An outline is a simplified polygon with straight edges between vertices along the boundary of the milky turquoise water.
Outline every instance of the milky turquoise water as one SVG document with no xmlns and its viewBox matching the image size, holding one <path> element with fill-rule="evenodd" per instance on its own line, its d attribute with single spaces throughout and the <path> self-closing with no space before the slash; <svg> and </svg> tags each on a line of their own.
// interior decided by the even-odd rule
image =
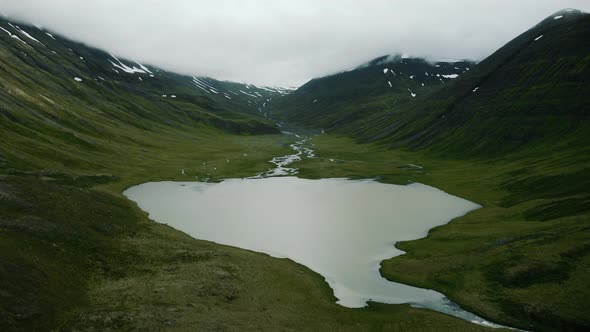
<svg viewBox="0 0 590 332">
<path fill-rule="evenodd" d="M 394 248 L 395 242 L 425 237 L 429 229 L 443 224 L 481 206 L 432 187 L 416 183 L 404 186 L 384 184 L 369 180 L 328 179 L 310 180 L 293 177 L 274 177 L 257 179 L 231 179 L 218 183 L 178 182 L 164 182 L 148 183 L 130 188 L 124 194 L 133 200 L 155 220 L 167 224 L 196 238 L 266 253 L 276 257 L 287 257 L 306 266 L 325 277 L 341 305 L 349 307 L 364 307 L 367 301 L 389 303 L 406 303 L 429 308 L 483 324 L 490 324 L 459 308 L 437 292 L 388 281 L 380 276 L 378 271 L 381 260 L 404 253 Z"/>
</svg>

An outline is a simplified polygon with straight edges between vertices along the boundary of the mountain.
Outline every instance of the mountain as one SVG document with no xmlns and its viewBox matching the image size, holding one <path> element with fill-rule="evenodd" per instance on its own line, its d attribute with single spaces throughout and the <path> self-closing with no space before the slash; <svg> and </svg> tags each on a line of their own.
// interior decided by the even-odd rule
<svg viewBox="0 0 590 332">
<path fill-rule="evenodd" d="M 380 130 L 373 128 L 361 135 L 370 140 L 380 140 L 414 148 L 427 148 L 437 151 L 462 155 L 496 155 L 528 148 L 546 149 L 547 145 L 555 142 L 580 145 L 588 141 L 589 126 L 588 97 L 590 90 L 590 69 L 587 55 L 590 51 L 590 42 L 585 38 L 590 28 L 590 15 L 577 11 L 567 10 L 556 13 L 521 35 L 493 54 L 460 79 L 433 95 L 410 116 L 384 116 L 380 121 Z M 412 131 L 397 130 L 404 126 Z"/>
<path fill-rule="evenodd" d="M 357 148 L 349 141 L 342 147 L 340 141 L 330 137 L 316 139 L 318 160 L 300 173 L 316 177 L 326 173 L 336 177 L 374 177 L 389 182 L 405 183 L 412 181 L 430 184 L 449 192 L 479 202 L 484 208 L 439 228 L 433 229 L 425 239 L 395 244 L 407 254 L 382 262 L 381 273 L 388 279 L 439 290 L 472 311 L 499 322 L 524 329 L 550 331 L 554 330 L 583 331 L 590 327 L 588 308 L 588 271 L 590 259 L 590 207 L 589 175 L 590 143 L 590 14 L 568 9 L 551 15 L 451 81 L 411 98 L 403 93 L 404 87 L 397 87 L 397 99 L 384 94 L 368 94 L 384 81 L 378 78 L 384 68 L 372 67 L 373 79 L 347 83 L 347 91 L 337 94 L 323 85 L 338 86 L 347 74 L 316 79 L 292 94 L 271 103 L 272 113 L 303 124 L 326 129 L 327 133 L 351 137 L 358 143 L 370 143 Z M 386 161 L 398 161 L 404 157 L 420 167 L 408 174 L 395 167 L 382 165 Z M 315 107 L 308 101 L 318 99 L 331 101 Z M 286 101 L 297 103 L 293 96 L 305 101 L 292 108 Z M 349 98 L 348 91 L 364 92 Z M 354 159 L 357 164 L 345 164 L 344 159 Z"/>
<path fill-rule="evenodd" d="M 477 65 L 461 63 L 455 72 L 449 63 L 435 73 L 451 73 L 460 75 L 443 86 L 432 88 L 432 75 L 423 92 L 418 87 L 423 75 L 410 80 L 408 75 L 420 75 L 423 71 L 434 72 L 425 62 L 419 62 L 423 68 L 406 70 L 407 74 L 394 77 L 391 96 L 375 87 L 386 85 L 385 78 L 379 79 L 378 74 L 392 64 L 382 65 L 379 60 L 372 61 L 368 67 L 329 77 L 313 80 L 289 96 L 273 104 L 273 113 L 292 121 L 327 128 L 352 135 L 363 142 L 379 142 L 396 147 L 408 147 L 414 149 L 429 149 L 435 152 L 460 156 L 473 155 L 500 155 L 528 146 L 542 149 L 548 143 L 560 142 L 565 143 L 564 136 L 573 141 L 568 143 L 580 145 L 588 140 L 588 96 L 590 92 L 590 69 L 587 55 L 590 51 L 590 42 L 585 38 L 590 26 L 589 15 L 571 8 L 554 14 L 513 40 Z M 403 72 L 404 60 L 399 58 L 394 72 Z M 417 93 L 416 98 L 411 98 L 410 91 Z"/>
<path fill-rule="evenodd" d="M 194 131 L 195 126 L 205 131 L 218 130 L 229 133 L 244 134 L 279 133 L 274 124 L 265 118 L 262 109 L 272 98 L 286 94 L 290 90 L 219 81 L 210 78 L 185 76 L 117 57 L 108 53 L 67 39 L 35 27 L 0 19 L 0 116 L 1 138 L 4 143 L 0 148 L 1 157 L 31 168 L 41 154 L 62 164 L 73 162 L 69 152 L 89 151 L 114 152 L 113 141 L 137 144 L 132 137 L 136 132 Z M 28 153 L 27 161 L 21 158 Z"/>
<path fill-rule="evenodd" d="M 275 100 L 272 104 L 272 114 L 287 121 L 304 125 L 329 129 L 344 126 L 357 120 L 363 121 L 388 112 L 392 105 L 399 107 L 409 107 L 412 103 L 417 103 L 432 92 L 449 83 L 460 75 L 469 71 L 475 64 L 469 61 L 441 62 L 430 62 L 424 59 L 396 55 L 394 56 L 382 56 L 351 70 L 320 78 L 314 79 L 302 86 L 290 95 Z"/>
</svg>

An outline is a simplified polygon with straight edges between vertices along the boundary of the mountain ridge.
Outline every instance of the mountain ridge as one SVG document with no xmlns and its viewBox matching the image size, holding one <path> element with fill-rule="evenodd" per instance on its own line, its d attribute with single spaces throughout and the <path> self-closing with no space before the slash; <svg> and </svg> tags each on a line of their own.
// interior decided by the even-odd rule
<svg viewBox="0 0 590 332">
<path fill-rule="evenodd" d="M 276 99 L 270 105 L 271 113 L 281 119 L 300 124 L 323 128 L 328 130 L 350 122 L 354 119 L 363 119 L 385 113 L 390 104 L 405 105 L 423 97 L 440 86 L 446 84 L 460 75 L 468 71 L 475 63 L 467 61 L 447 62 L 438 62 L 432 63 L 422 58 L 404 58 L 400 56 L 383 56 L 374 59 L 352 70 L 347 71 L 311 80 L 284 98 Z M 359 101 L 360 106 L 353 104 L 354 108 L 349 107 L 349 103 Z"/>
<path fill-rule="evenodd" d="M 275 134 L 279 132 L 275 124 L 264 116 L 264 105 L 273 98 L 288 93 L 286 89 L 277 89 L 177 74 L 164 71 L 158 68 L 119 58 L 107 52 L 92 48 L 29 25 L 23 25 L 0 19 L 0 44 L 4 45 L 0 55 L 0 125 L 3 129 L 1 135 L 6 142 L 18 140 L 33 142 L 40 140 L 40 144 L 6 145 L 0 148 L 3 155 L 12 156 L 14 160 L 26 150 L 30 150 L 28 158 L 35 159 L 41 144 L 54 153 L 46 157 L 71 161 L 70 151 L 78 151 L 78 146 L 112 152 L 116 148 L 104 138 L 107 133 L 132 145 L 138 144 L 130 135 L 141 131 L 165 133 L 172 130 L 191 131 L 198 127 L 205 131 L 220 131 L 237 134 Z M 22 160 L 18 164 L 28 164 Z"/>
</svg>

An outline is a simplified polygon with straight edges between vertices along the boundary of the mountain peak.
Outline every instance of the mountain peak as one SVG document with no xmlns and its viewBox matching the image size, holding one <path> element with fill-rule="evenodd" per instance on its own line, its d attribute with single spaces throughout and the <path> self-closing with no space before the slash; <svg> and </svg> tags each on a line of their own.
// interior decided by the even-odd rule
<svg viewBox="0 0 590 332">
<path fill-rule="evenodd" d="M 589 14 L 577 9 L 571 8 L 567 8 L 556 12 L 546 18 L 534 27 L 535 28 L 539 27 L 556 26 L 565 22 L 570 22 L 578 19 Z"/>
</svg>

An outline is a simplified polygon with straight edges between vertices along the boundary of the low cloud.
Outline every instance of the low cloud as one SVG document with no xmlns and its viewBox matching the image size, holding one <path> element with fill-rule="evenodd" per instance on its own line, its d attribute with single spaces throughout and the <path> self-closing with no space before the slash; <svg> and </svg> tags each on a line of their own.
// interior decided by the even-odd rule
<svg viewBox="0 0 590 332">
<path fill-rule="evenodd" d="M 401 53 L 438 59 L 454 59 L 463 58 L 480 60 L 516 36 L 556 11 L 569 7 L 590 11 L 590 0 L 456 0 L 452 1 L 436 0 L 409 1 L 375 0 L 354 1 L 350 0 L 256 0 L 251 1 L 229 0 L 204 1 L 184 0 L 84 0 L 0 0 L 0 11 L 8 16 L 43 26 L 68 37 L 109 51 L 120 56 L 159 66 L 177 72 L 266 85 L 299 85 L 312 78 L 351 68 L 380 55 Z"/>
</svg>

